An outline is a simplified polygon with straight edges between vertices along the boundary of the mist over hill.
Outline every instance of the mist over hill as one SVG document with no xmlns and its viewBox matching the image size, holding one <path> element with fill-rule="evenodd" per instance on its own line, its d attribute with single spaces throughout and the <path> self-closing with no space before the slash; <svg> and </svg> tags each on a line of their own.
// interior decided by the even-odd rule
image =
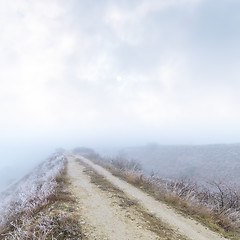
<svg viewBox="0 0 240 240">
<path fill-rule="evenodd" d="M 193 178 L 197 180 L 202 180 L 206 181 L 211 180 L 220 180 L 233 181 L 239 183 L 240 181 L 240 144 L 227 144 L 205 145 L 164 146 L 155 144 L 150 144 L 145 146 L 131 147 L 125 148 L 121 150 L 120 154 L 128 158 L 132 158 L 138 160 L 142 165 L 145 170 L 149 173 L 153 171 L 163 177 L 172 178 L 182 178 L 184 177 Z"/>
<path fill-rule="evenodd" d="M 0 192 L 4 190 L 9 185 L 16 181 L 30 171 L 39 163 L 44 159 L 46 159 L 52 153 L 54 148 L 48 143 L 49 147 L 39 142 L 37 142 L 30 144 L 14 142 L 14 140 L 10 146 L 6 144 L 2 144 L 2 148 L 0 152 Z"/>
<path fill-rule="evenodd" d="M 19 178 L 22 174 L 22 172 L 16 171 L 18 170 L 14 168 L 7 166 L 9 167 L 6 167 L 0 168 L 0 177 L 1 175 L 0 180 L 1 180 L 0 183 L 0 192 L 6 187 L 13 182 L 14 182 L 15 179 Z"/>
</svg>

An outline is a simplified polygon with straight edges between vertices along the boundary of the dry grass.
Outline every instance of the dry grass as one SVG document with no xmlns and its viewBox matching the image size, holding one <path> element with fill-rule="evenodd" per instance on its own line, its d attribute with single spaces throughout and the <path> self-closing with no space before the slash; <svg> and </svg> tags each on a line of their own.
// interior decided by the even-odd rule
<svg viewBox="0 0 240 240">
<path fill-rule="evenodd" d="M 212 191 L 209 189 L 200 187 L 194 182 L 189 180 L 173 181 L 167 181 L 157 177 L 144 175 L 142 171 L 136 171 L 130 168 L 119 168 L 119 163 L 110 159 L 103 159 L 98 155 L 88 155 L 91 160 L 109 170 L 114 175 L 128 182 L 150 194 L 157 199 L 163 201 L 172 206 L 183 214 L 191 217 L 201 222 L 212 230 L 222 233 L 226 237 L 236 240 L 240 240 L 240 189 L 235 188 L 232 186 L 227 186 L 220 183 L 214 183 L 217 187 L 216 191 Z M 121 163 L 121 165 L 127 166 L 128 164 Z"/>
<path fill-rule="evenodd" d="M 81 229 L 80 224 L 76 221 L 77 217 L 72 213 L 74 208 L 75 201 L 71 195 L 67 190 L 68 181 L 66 177 L 66 160 L 63 156 L 62 164 L 54 156 L 38 167 L 37 170 L 38 176 L 35 172 L 22 179 L 21 185 L 32 187 L 30 186 L 33 184 L 37 185 L 38 193 L 41 192 L 41 187 L 45 186 L 45 189 L 53 189 L 49 194 L 45 196 L 44 201 L 40 201 L 44 198 L 36 198 L 36 194 L 29 199 L 27 193 L 24 195 L 27 200 L 21 209 L 15 212 L 11 210 L 11 214 L 4 223 L 0 237 L 0 239 L 10 240 L 25 239 L 40 239 L 44 240 L 53 239 L 84 239 L 81 233 Z M 11 206 L 15 203 L 15 205 L 19 202 L 18 198 L 18 194 L 9 194 L 9 198 L 13 200 L 10 202 Z M 36 199 L 39 204 L 32 205 Z M 47 171 L 53 171 L 49 175 Z M 51 185 L 53 181 L 55 185 Z"/>
</svg>

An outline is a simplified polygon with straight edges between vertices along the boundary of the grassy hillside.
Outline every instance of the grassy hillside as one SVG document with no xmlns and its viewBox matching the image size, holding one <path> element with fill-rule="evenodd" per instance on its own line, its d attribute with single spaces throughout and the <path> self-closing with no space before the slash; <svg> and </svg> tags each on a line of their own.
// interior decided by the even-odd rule
<svg viewBox="0 0 240 240">
<path fill-rule="evenodd" d="M 152 145 L 125 148 L 121 152 L 124 156 L 138 160 L 142 165 L 145 170 L 149 173 L 153 170 L 163 177 L 173 177 L 177 178 L 182 177 L 188 177 L 200 180 L 208 180 L 225 179 L 229 181 L 233 181 L 240 182 L 240 144 L 216 145 L 188 146 L 164 146 L 152 144 Z"/>
<path fill-rule="evenodd" d="M 25 239 L 76 239 L 76 236 L 81 236 L 80 227 L 74 216 L 69 211 L 74 203 L 74 199 L 71 198 L 71 194 L 66 189 L 67 182 L 65 178 L 67 158 L 62 154 L 55 154 L 43 162 L 32 171 L 17 182 L 11 185 L 10 187 L 0 194 L 0 239 L 8 240 Z"/>
</svg>

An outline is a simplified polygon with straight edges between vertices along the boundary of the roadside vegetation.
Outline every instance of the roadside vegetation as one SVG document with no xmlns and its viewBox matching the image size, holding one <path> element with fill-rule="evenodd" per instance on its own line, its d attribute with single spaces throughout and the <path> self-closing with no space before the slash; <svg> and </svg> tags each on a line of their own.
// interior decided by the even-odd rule
<svg viewBox="0 0 240 240">
<path fill-rule="evenodd" d="M 0 239 L 10 240 L 35 239 L 81 239 L 81 229 L 73 213 L 74 200 L 66 189 L 67 181 L 66 176 L 66 166 L 67 160 L 63 154 L 57 153 L 42 163 L 29 174 L 1 194 L 0 211 Z"/>
<path fill-rule="evenodd" d="M 182 240 L 186 240 L 186 237 L 178 233 L 173 229 L 169 227 L 169 226 L 154 215 L 145 210 L 137 201 L 130 198 L 121 190 L 115 186 L 108 180 L 103 176 L 99 174 L 96 170 L 87 164 L 82 161 L 82 160 L 77 158 L 76 161 L 85 168 L 84 171 L 90 178 L 92 183 L 96 185 L 100 190 L 107 192 L 110 197 L 114 203 L 117 203 L 119 207 L 123 210 L 132 221 L 135 221 L 137 218 L 138 226 L 141 228 L 149 230 L 155 233 L 161 239 Z"/>
<path fill-rule="evenodd" d="M 200 221 L 212 230 L 222 233 L 224 236 L 235 240 L 240 239 L 240 188 L 239 186 L 218 181 L 217 183 L 213 181 L 204 186 L 200 185 L 196 182 L 189 179 L 173 180 L 167 180 L 153 174 L 151 176 L 145 175 L 139 163 L 134 160 L 128 160 L 122 157 L 110 158 L 103 158 L 97 154 L 90 153 L 85 156 L 96 163 L 108 169 L 112 174 L 121 178 L 152 195 L 157 199 L 166 202 L 184 214 Z"/>
</svg>

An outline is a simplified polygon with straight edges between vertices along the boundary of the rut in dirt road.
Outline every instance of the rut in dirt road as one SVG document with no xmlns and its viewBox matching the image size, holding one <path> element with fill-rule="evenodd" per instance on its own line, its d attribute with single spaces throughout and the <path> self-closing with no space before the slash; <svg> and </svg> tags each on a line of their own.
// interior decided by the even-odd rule
<svg viewBox="0 0 240 240">
<path fill-rule="evenodd" d="M 114 205 L 110 198 L 106 194 L 101 192 L 98 187 L 91 183 L 89 178 L 84 172 L 84 167 L 78 163 L 70 159 L 68 169 L 68 175 L 70 176 L 72 183 L 72 192 L 77 198 L 79 206 L 79 210 L 81 217 L 81 222 L 83 226 L 83 230 L 88 239 L 117 239 L 121 240 L 130 239 L 158 239 L 157 236 L 150 232 L 142 231 L 141 228 L 132 221 L 126 217 L 125 213 L 120 211 L 117 206 Z"/>
<path fill-rule="evenodd" d="M 85 167 L 81 165 L 73 158 L 69 157 L 68 168 L 68 176 L 71 184 L 69 189 L 77 201 L 77 208 L 75 209 L 80 216 L 80 222 L 83 233 L 88 240 L 135 240 L 184 240 L 186 239 L 168 228 L 166 229 L 155 222 L 149 217 L 147 220 L 145 212 L 138 211 L 135 203 L 125 198 L 124 193 L 113 187 L 108 187 L 107 192 L 105 188 L 108 183 L 105 183 L 101 188 L 94 183 L 91 182 L 91 178 L 89 175 L 91 171 L 87 171 Z"/>
<path fill-rule="evenodd" d="M 179 233 L 187 239 L 194 240 L 227 240 L 227 239 L 212 231 L 208 229 L 199 223 L 194 220 L 185 217 L 179 214 L 174 210 L 165 204 L 156 200 L 147 194 L 124 181 L 114 176 L 109 172 L 100 166 L 95 164 L 89 160 L 81 156 L 75 156 L 82 161 L 90 166 L 99 174 L 103 176 L 110 182 L 119 189 L 123 191 L 129 198 L 134 200 L 138 202 L 138 204 L 144 208 L 146 212 L 150 213 L 158 218 L 163 222 L 168 225 L 170 229 L 174 229 L 175 232 Z M 129 238 L 132 239 L 139 239 L 137 238 Z M 114 239 L 120 239 L 119 237 Z M 171 240 L 174 238 L 170 238 Z"/>
</svg>

